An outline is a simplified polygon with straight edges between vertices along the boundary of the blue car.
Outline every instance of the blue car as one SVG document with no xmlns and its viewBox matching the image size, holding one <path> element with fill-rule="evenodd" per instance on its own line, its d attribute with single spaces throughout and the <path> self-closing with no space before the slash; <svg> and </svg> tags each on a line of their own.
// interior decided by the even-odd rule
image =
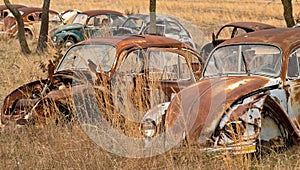
<svg viewBox="0 0 300 170">
<path fill-rule="evenodd" d="M 122 13 L 117 11 L 109 10 L 91 10 L 87 11 L 79 12 L 74 19 L 72 23 L 60 26 L 55 30 L 51 36 L 52 41 L 56 45 L 63 45 L 64 47 L 68 47 L 74 44 L 89 38 L 96 37 L 100 37 L 112 35 L 113 30 L 119 26 L 125 21 L 127 17 Z"/>
</svg>

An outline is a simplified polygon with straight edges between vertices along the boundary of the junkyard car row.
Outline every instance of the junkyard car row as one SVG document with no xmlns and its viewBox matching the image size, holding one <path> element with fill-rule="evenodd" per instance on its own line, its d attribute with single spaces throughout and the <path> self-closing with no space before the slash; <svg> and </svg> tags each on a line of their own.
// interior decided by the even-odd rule
<svg viewBox="0 0 300 170">
<path fill-rule="evenodd" d="M 215 37 L 214 33 L 212 41 L 206 48 L 210 51 L 197 51 L 195 42 L 189 32 L 176 20 L 169 16 L 158 15 L 156 25 L 159 35 L 149 35 L 149 17 L 146 13 L 127 16 L 117 11 L 103 10 L 92 10 L 90 11 L 76 11 L 72 22 L 65 23 L 58 16 L 61 25 L 51 32 L 51 38 L 54 44 L 61 44 L 69 48 L 56 68 L 50 61 L 48 69 L 49 76 L 45 79 L 35 81 L 24 85 L 11 92 L 4 100 L 0 116 L 2 129 L 9 124 L 26 125 L 45 125 L 57 117 L 69 120 L 75 117 L 74 98 L 84 92 L 84 97 L 95 95 L 97 99 L 97 105 L 106 120 L 111 122 L 118 118 L 119 123 L 131 122 L 138 130 L 134 137 L 143 138 L 146 147 L 151 147 L 153 143 L 163 136 L 164 144 L 174 139 L 200 144 L 203 152 L 243 154 L 256 152 L 264 150 L 277 150 L 295 144 L 300 138 L 300 100 L 299 96 L 300 76 L 300 31 L 299 27 L 289 28 L 277 28 L 268 24 L 253 22 L 233 22 L 222 26 Z M 106 20 L 110 26 L 108 35 L 103 34 L 103 28 Z M 29 18 L 28 8 L 20 8 L 25 18 Z M 223 32 L 230 27 L 229 37 L 223 38 Z"/>
</svg>

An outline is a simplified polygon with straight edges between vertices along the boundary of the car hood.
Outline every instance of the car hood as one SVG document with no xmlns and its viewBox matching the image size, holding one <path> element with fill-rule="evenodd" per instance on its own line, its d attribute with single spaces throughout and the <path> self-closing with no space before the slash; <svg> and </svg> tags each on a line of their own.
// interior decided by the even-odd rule
<svg viewBox="0 0 300 170">
<path fill-rule="evenodd" d="M 199 139 L 206 139 L 211 136 L 218 124 L 224 112 L 230 107 L 232 103 L 250 93 L 258 90 L 264 87 L 276 85 L 277 82 L 273 81 L 269 78 L 256 76 L 239 76 L 233 77 L 228 77 L 208 78 L 201 80 L 197 83 L 184 89 L 174 97 L 170 104 L 170 105 L 166 112 L 165 123 L 167 130 L 170 130 L 172 134 L 182 135 L 182 133 L 188 133 L 189 138 L 194 140 Z"/>
<path fill-rule="evenodd" d="M 83 28 L 83 25 L 79 24 L 66 24 L 68 25 L 63 25 L 59 26 L 59 28 L 54 32 L 58 32 L 70 30 L 79 29 Z"/>
</svg>

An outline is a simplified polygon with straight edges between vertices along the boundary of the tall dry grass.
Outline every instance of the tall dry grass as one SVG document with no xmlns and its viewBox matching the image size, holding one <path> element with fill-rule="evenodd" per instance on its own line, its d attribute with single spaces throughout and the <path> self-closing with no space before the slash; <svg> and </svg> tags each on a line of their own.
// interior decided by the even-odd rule
<svg viewBox="0 0 300 170">
<path fill-rule="evenodd" d="M 300 169 L 300 156 L 299 147 L 295 146 L 284 152 L 280 153 L 272 153 L 260 159 L 253 158 L 248 155 L 242 156 L 228 156 L 213 157 L 209 155 L 202 155 L 197 147 L 189 147 L 183 146 L 172 149 L 164 154 L 149 158 L 142 159 L 126 158 L 115 155 L 105 151 L 91 140 L 82 130 L 80 126 L 76 125 L 57 126 L 51 124 L 43 128 L 31 128 L 11 129 L 7 131 L 0 132 L 0 164 L 3 169 L 272 169 L 276 170 L 287 169 Z M 285 23 L 282 14 L 283 12 L 280 0 L 265 1 L 249 0 L 236 1 L 232 0 L 223 1 L 219 0 L 214 1 L 188 0 L 157 0 L 157 12 L 172 15 L 190 22 L 195 33 L 193 36 L 202 39 L 208 40 L 212 31 L 216 31 L 222 24 L 232 21 L 258 21 L 282 27 L 285 27 Z M 34 54 L 27 56 L 21 54 L 17 40 L 10 40 L 8 41 L 0 41 L 0 61 L 1 65 L 0 70 L 0 107 L 2 105 L 4 97 L 17 87 L 28 82 L 46 77 L 46 73 L 41 69 L 40 65 L 53 58 L 53 52 L 44 55 Z M 96 0 L 77 1 L 65 0 L 51 1 L 51 8 L 61 11 L 74 8 L 81 10 L 98 9 L 112 9 L 124 12 L 136 13 L 139 12 L 144 13 L 148 12 L 148 0 L 133 1 L 113 0 L 100 1 Z M 38 6 L 42 6 L 42 1 L 19 0 L 15 0 L 11 3 L 21 3 L 27 5 Z M 293 1 L 294 5 L 294 13 L 298 12 L 300 7 L 298 2 Z M 31 42 L 30 47 L 34 50 L 36 42 Z M 199 30 L 203 33 L 199 37 Z"/>
</svg>

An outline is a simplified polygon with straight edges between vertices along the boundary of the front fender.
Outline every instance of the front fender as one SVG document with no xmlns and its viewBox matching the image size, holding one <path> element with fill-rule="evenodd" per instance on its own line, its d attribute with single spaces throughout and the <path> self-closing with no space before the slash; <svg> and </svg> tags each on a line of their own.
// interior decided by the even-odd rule
<svg viewBox="0 0 300 170">
<path fill-rule="evenodd" d="M 21 86 L 13 91 L 5 97 L 2 108 L 1 109 L 1 120 L 0 122 L 4 124 L 7 123 L 7 119 L 14 116 L 13 113 L 16 107 L 26 107 L 33 104 L 32 102 L 27 102 L 24 100 L 30 100 L 34 102 L 35 101 L 39 98 L 41 93 L 43 90 L 43 88 L 47 81 L 46 79 L 42 80 L 38 80 Z"/>
</svg>

